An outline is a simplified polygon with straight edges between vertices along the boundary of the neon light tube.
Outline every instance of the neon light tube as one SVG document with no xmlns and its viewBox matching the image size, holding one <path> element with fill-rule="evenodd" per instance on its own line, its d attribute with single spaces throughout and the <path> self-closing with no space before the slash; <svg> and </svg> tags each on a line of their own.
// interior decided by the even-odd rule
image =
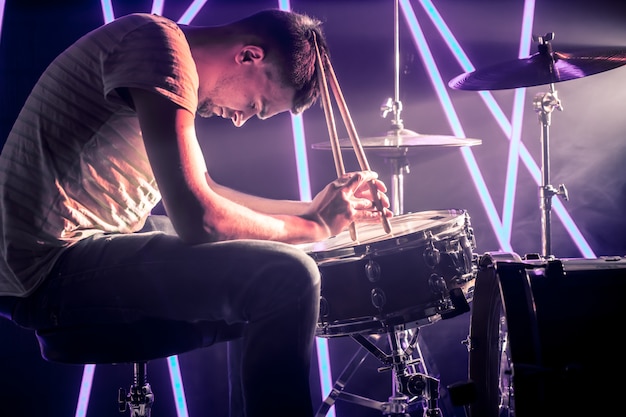
<svg viewBox="0 0 626 417">
<path fill-rule="evenodd" d="M 465 137 L 463 130 L 447 91 L 416 17 L 413 8 L 408 0 L 401 0 L 400 2 L 405 18 L 410 29 L 419 52 L 423 59 L 427 68 L 427 72 L 443 106 L 450 125 L 457 136 Z M 510 243 L 506 239 L 506 233 L 503 233 L 501 224 L 497 221 L 499 217 L 496 210 L 481 173 L 471 151 L 466 148 L 461 148 L 462 155 L 470 172 L 484 207 L 500 245 L 503 250 L 510 250 Z"/>
<path fill-rule="evenodd" d="M 109 23 L 115 19 L 112 4 L 110 0 L 101 0 L 101 5 L 103 14 L 104 22 L 104 24 Z"/>
<path fill-rule="evenodd" d="M 188 409 L 187 408 L 185 394 L 177 355 L 174 355 L 167 358 L 169 369 L 170 378 L 172 390 L 174 397 L 177 414 L 178 417 L 189 417 Z"/>
<path fill-rule="evenodd" d="M 6 3 L 5 0 L 0 0 L 0 38 L 1 40 L 3 22 L 4 18 L 4 12 Z"/>
<path fill-rule="evenodd" d="M 165 0 L 154 0 L 152 6 L 151 13 L 154 14 L 158 15 L 162 15 L 163 13 L 164 4 Z"/>
<path fill-rule="evenodd" d="M 95 371 L 95 364 L 88 364 L 84 365 L 83 372 L 77 405 L 75 415 L 75 417 L 85 417 L 87 413 L 92 385 Z"/>
<path fill-rule="evenodd" d="M 178 23 L 183 24 L 188 24 L 195 18 L 197 14 L 202 8 L 205 4 L 207 0 L 194 0 L 193 2 L 187 9 L 183 14 L 178 21 Z"/>
</svg>

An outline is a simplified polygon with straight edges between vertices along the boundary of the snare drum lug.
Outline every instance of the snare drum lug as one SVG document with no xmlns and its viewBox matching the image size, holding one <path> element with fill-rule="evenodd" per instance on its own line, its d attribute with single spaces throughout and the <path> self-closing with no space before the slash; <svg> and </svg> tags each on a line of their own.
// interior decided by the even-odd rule
<svg viewBox="0 0 626 417">
<path fill-rule="evenodd" d="M 445 279 L 441 276 L 437 274 L 434 273 L 430 275 L 429 281 L 429 285 L 431 289 L 431 291 L 435 294 L 444 294 L 447 290 L 447 285 Z"/>
<path fill-rule="evenodd" d="M 365 274 L 369 281 L 373 283 L 379 281 L 379 280 L 381 276 L 381 268 L 378 262 L 374 261 L 370 259 L 365 265 Z"/>
<path fill-rule="evenodd" d="M 372 305 L 380 311 L 382 311 L 382 309 L 386 303 L 387 302 L 387 298 L 385 293 L 382 289 L 378 288 L 375 288 L 371 290 L 371 299 Z"/>
<path fill-rule="evenodd" d="M 431 241 L 429 246 L 424 250 L 423 256 L 425 264 L 433 270 L 439 264 L 441 260 L 441 256 L 440 252 L 434 245 L 432 241 Z"/>
</svg>

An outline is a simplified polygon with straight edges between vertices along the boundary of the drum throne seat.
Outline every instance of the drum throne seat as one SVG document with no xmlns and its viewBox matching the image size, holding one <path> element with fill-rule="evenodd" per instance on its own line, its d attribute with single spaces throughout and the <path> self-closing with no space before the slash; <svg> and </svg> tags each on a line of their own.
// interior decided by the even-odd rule
<svg viewBox="0 0 626 417">
<path fill-rule="evenodd" d="M 202 344 L 202 333 L 191 324 L 162 320 L 155 320 L 123 325 L 99 325 L 39 330 L 35 332 L 42 356 L 46 361 L 73 365 L 104 364 L 133 364 L 132 382 L 127 392 L 124 388 L 119 388 L 118 403 L 120 412 L 130 411 L 130 417 L 150 417 L 154 396 L 147 375 L 148 362 L 154 360 L 186 352 L 198 347 Z"/>
<path fill-rule="evenodd" d="M 207 347 L 221 340 L 218 335 L 228 338 L 236 337 L 242 330 L 237 326 L 229 326 L 222 322 L 199 322 L 193 323 L 156 319 L 124 324 L 97 324 L 72 327 L 60 327 L 48 329 L 39 329 L 34 332 L 37 339 L 42 357 L 46 361 L 70 365 L 133 364 L 133 378 L 129 390 L 120 387 L 118 399 L 119 411 L 123 413 L 129 411 L 131 417 L 150 417 L 154 396 L 147 375 L 148 362 L 187 352 L 202 347 Z M 15 300 L 11 297 L 0 297 L 0 316 L 11 320 L 11 314 Z"/>
</svg>

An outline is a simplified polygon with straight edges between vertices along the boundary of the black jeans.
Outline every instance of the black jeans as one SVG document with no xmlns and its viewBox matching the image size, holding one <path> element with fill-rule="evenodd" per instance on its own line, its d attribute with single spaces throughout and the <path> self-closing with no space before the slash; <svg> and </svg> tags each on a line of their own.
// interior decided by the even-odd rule
<svg viewBox="0 0 626 417">
<path fill-rule="evenodd" d="M 17 304 L 13 318 L 19 324 L 25 327 L 40 329 L 96 323 L 129 323 L 145 319 L 166 319 L 192 322 L 203 321 L 225 322 L 238 327 L 245 323 L 241 337 L 230 342 L 231 415 L 253 417 L 277 416 L 304 417 L 313 415 L 309 383 L 310 363 L 319 308 L 320 284 L 319 270 L 314 260 L 302 250 L 291 245 L 268 241 L 238 240 L 190 246 L 182 242 L 174 233 L 168 220 L 161 216 L 150 219 L 148 231 L 131 234 L 103 234 L 88 238 L 71 247 L 62 255 L 49 276 L 35 293 Z"/>
</svg>

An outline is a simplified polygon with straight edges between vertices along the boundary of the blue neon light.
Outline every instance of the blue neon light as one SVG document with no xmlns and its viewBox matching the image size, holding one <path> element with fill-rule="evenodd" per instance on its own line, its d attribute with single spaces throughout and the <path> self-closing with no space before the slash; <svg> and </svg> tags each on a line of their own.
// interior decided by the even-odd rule
<svg viewBox="0 0 626 417">
<path fill-rule="evenodd" d="M 95 369 L 95 364 L 86 364 L 83 369 L 83 373 L 75 415 L 75 417 L 86 417 L 87 412 L 91 390 Z"/>
<path fill-rule="evenodd" d="M 534 19 L 535 0 L 525 0 L 524 5 L 522 20 L 522 29 L 520 39 L 520 46 L 518 58 L 523 58 L 529 56 L 530 52 L 532 37 L 533 34 L 532 31 Z"/>
<path fill-rule="evenodd" d="M 171 385 L 178 417 L 189 417 L 184 390 L 180 369 L 180 367 L 177 354 L 167 358 L 169 370 Z"/>
<path fill-rule="evenodd" d="M 519 159 L 519 151 L 521 139 L 521 131 L 525 93 L 525 89 L 517 89 L 515 92 L 513 110 L 512 133 L 510 140 L 510 144 L 507 164 L 504 199 L 502 214 L 503 233 L 507 235 L 507 241 L 511 241 L 512 227 L 512 222 L 515 202 L 516 186 L 518 173 Z"/>
<path fill-rule="evenodd" d="M 412 7 L 408 0 L 401 0 L 400 3 L 403 12 L 412 34 L 418 50 L 424 61 L 429 76 L 444 109 L 450 125 L 456 136 L 465 137 L 464 133 L 456 112 L 452 104 L 446 87 L 435 63 L 433 57 Z M 488 217 L 502 250 L 510 250 L 510 243 L 506 238 L 506 234 L 502 232 L 502 225 L 498 223 L 499 218 L 495 206 L 492 201 L 485 183 L 472 152 L 469 148 L 461 148 L 462 155 L 471 174 L 475 185 L 479 192 L 484 207 L 489 215 Z"/>
<path fill-rule="evenodd" d="M 280 10 L 284 10 L 288 11 L 291 10 L 290 3 L 290 1 L 288 0 L 278 0 Z"/>
<path fill-rule="evenodd" d="M 296 161 L 299 189 L 300 200 L 308 201 L 312 199 L 312 195 L 309 178 L 309 171 L 307 157 L 306 146 L 302 115 L 292 115 L 292 128 L 294 143 Z"/>
<path fill-rule="evenodd" d="M 178 21 L 179 24 L 189 24 L 196 16 L 208 0 L 194 0 L 193 2 L 187 9 L 183 14 Z"/>
<path fill-rule="evenodd" d="M 103 15 L 104 24 L 109 23 L 115 19 L 112 4 L 110 0 L 101 0 L 101 4 Z"/>
<path fill-rule="evenodd" d="M 0 38 L 1 40 L 3 22 L 4 18 L 4 13 L 6 2 L 5 0 L 0 0 Z"/>
<path fill-rule="evenodd" d="M 158 15 L 162 15 L 163 11 L 164 5 L 165 0 L 154 0 L 152 6 L 151 13 L 154 14 Z"/>
<path fill-rule="evenodd" d="M 512 123 L 512 130 L 509 138 L 511 143 L 509 149 L 502 216 L 503 229 L 508 236 L 509 242 L 512 234 L 512 227 L 515 202 L 516 186 L 518 174 L 519 158 L 519 151 L 521 140 L 521 136 L 522 124 L 524 112 L 525 88 L 520 88 L 515 90 Z M 522 29 L 520 39 L 519 59 L 528 56 L 530 48 L 534 13 L 534 0 L 526 0 L 522 20 Z"/>
</svg>

